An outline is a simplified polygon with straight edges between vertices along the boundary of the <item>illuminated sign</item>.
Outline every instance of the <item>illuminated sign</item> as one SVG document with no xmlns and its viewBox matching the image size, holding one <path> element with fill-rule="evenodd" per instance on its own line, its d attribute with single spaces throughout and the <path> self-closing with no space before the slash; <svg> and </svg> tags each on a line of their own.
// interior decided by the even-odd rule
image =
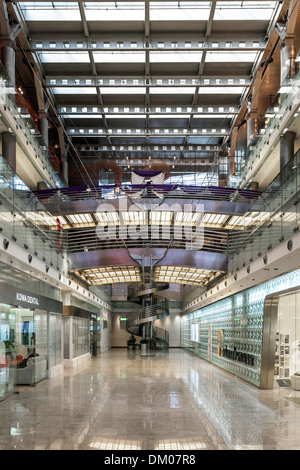
<svg viewBox="0 0 300 470">
<path fill-rule="evenodd" d="M 26 294 L 16 293 L 16 300 L 24 302 L 35 305 L 39 305 L 39 301 L 38 298 L 27 295 Z"/>
<path fill-rule="evenodd" d="M 234 346 L 233 350 L 227 348 L 226 344 L 224 348 L 224 339 L 223 330 L 219 329 L 217 335 L 217 351 L 219 356 L 221 357 L 225 357 L 228 359 L 234 360 L 236 361 L 243 362 L 247 365 L 254 366 L 254 364 L 255 356 L 251 354 L 246 353 L 236 350 L 238 349 Z"/>
</svg>

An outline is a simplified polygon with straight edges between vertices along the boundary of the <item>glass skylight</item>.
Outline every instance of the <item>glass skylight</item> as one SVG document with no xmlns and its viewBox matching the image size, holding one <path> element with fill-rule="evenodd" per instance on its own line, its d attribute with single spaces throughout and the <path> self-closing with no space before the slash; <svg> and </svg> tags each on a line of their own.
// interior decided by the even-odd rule
<svg viewBox="0 0 300 470">
<path fill-rule="evenodd" d="M 163 9 L 160 1 L 151 3 L 150 16 L 150 21 L 198 21 L 207 21 L 209 18 L 210 9 L 206 7 L 207 8 L 185 8 L 185 4 L 183 3 L 177 8 L 174 6 L 176 5 L 177 7 L 178 3 L 177 1 L 174 5 L 173 2 L 167 3 L 166 2 Z"/>
<path fill-rule="evenodd" d="M 70 221 L 72 224 L 79 225 L 94 224 L 94 222 L 92 216 L 89 214 L 77 214 L 73 215 L 68 215 L 67 217 Z"/>
<path fill-rule="evenodd" d="M 257 52 L 245 51 L 241 52 L 233 51 L 227 52 L 219 51 L 215 51 L 213 52 L 207 52 L 206 57 L 206 62 L 209 63 L 217 63 L 222 62 L 226 63 L 235 62 L 241 63 L 239 62 L 248 62 L 252 63 L 256 58 L 257 56 Z"/>
<path fill-rule="evenodd" d="M 200 285 L 204 285 L 209 279 L 217 273 L 217 272 L 210 271 L 202 269 L 187 267 L 160 266 L 159 266 L 155 270 L 155 281 L 160 282 L 172 282 L 182 284 Z"/>
<path fill-rule="evenodd" d="M 149 91 L 151 95 L 152 94 L 194 94 L 195 92 L 195 87 L 150 87 Z"/>
<path fill-rule="evenodd" d="M 93 56 L 96 63 L 145 63 L 145 53 L 141 51 L 133 52 L 112 52 L 106 51 L 108 52 L 93 52 Z"/>
<path fill-rule="evenodd" d="M 25 1 L 21 6 L 25 20 L 28 21 L 37 21 L 35 22 L 44 21 L 56 21 L 54 22 L 62 21 L 66 21 L 70 22 L 77 21 L 81 21 L 80 12 L 77 4 L 76 9 L 73 5 L 73 9 L 58 9 L 52 8 L 52 2 L 43 3 L 35 2 L 29 2 L 35 4 L 33 9 L 28 6 Z M 37 9 L 35 5 L 39 5 L 42 7 Z"/>
<path fill-rule="evenodd" d="M 150 52 L 149 57 L 150 62 L 153 63 L 168 63 L 185 62 L 189 63 L 194 62 L 200 62 L 202 57 L 202 52 L 196 52 L 192 51 L 188 52 L 180 51 L 178 51 L 173 53 L 163 52 Z"/>
<path fill-rule="evenodd" d="M 138 267 L 130 266 L 119 266 L 117 267 L 102 267 L 84 270 L 79 273 L 89 284 L 93 285 L 97 285 L 118 283 L 127 282 L 131 283 L 134 282 L 138 282 L 141 280 L 140 275 L 140 271 Z"/>
<path fill-rule="evenodd" d="M 90 61 L 88 52 L 81 51 L 63 52 L 65 51 L 61 52 L 44 52 L 40 53 L 40 58 L 42 62 L 49 63 L 89 63 Z"/>
<path fill-rule="evenodd" d="M 54 94 L 71 94 L 71 95 L 75 93 L 82 95 L 84 94 L 88 95 L 89 94 L 96 94 L 97 92 L 95 87 L 77 87 L 76 85 L 76 88 L 70 87 L 53 87 L 52 91 L 53 91 Z"/>
<path fill-rule="evenodd" d="M 102 87 L 100 88 L 101 94 L 145 94 L 146 92 L 146 87 Z"/>
</svg>

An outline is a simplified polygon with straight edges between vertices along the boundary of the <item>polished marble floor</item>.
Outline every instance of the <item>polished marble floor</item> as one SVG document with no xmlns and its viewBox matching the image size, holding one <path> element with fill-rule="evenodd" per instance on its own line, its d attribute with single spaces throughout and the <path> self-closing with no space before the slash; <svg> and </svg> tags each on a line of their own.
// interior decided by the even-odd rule
<svg viewBox="0 0 300 470">
<path fill-rule="evenodd" d="M 158 352 L 152 356 L 141 357 L 140 352 L 129 352 L 125 349 L 112 349 L 94 358 L 86 365 L 76 369 L 67 369 L 63 377 L 41 382 L 34 387 L 23 388 L 20 393 L 0 403 L 0 449 L 33 450 L 279 450 L 300 449 L 300 405 L 295 402 L 295 392 L 288 390 L 278 393 L 271 391 L 262 391 L 180 349 L 171 349 L 167 352 Z"/>
</svg>

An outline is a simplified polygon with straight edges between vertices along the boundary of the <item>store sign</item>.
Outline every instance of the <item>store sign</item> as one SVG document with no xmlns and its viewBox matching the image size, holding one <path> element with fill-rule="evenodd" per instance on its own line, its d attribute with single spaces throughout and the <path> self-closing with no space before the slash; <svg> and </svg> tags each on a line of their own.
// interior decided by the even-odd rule
<svg viewBox="0 0 300 470">
<path fill-rule="evenodd" d="M 39 299 L 37 298 L 26 294 L 16 293 L 16 300 L 19 301 L 34 305 L 39 305 Z"/>
<path fill-rule="evenodd" d="M 9 284 L 0 281 L 0 293 L 1 303 L 11 305 L 15 305 L 20 306 L 26 308 L 35 308 L 37 309 L 55 313 L 63 313 L 63 303 L 55 299 L 43 296 L 38 293 L 32 292 L 27 291 L 29 290 L 24 290 L 19 287 Z"/>
<path fill-rule="evenodd" d="M 228 359 L 234 360 L 236 361 L 243 362 L 247 365 L 254 366 L 255 355 L 254 357 L 254 355 L 238 351 L 236 347 L 235 346 L 233 350 L 227 348 L 227 345 L 224 346 L 224 339 L 223 330 L 219 329 L 218 331 L 217 338 L 217 351 L 219 356 L 221 357 L 225 357 Z"/>
</svg>

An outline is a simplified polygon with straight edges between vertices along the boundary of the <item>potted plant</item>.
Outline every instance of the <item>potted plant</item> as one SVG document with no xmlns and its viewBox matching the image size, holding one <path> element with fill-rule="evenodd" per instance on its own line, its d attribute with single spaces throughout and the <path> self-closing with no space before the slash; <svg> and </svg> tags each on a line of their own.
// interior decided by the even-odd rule
<svg viewBox="0 0 300 470">
<path fill-rule="evenodd" d="M 129 350 L 133 350 L 135 345 L 136 339 L 133 335 L 133 333 L 129 339 L 128 339 L 127 343 L 127 347 Z"/>
</svg>

